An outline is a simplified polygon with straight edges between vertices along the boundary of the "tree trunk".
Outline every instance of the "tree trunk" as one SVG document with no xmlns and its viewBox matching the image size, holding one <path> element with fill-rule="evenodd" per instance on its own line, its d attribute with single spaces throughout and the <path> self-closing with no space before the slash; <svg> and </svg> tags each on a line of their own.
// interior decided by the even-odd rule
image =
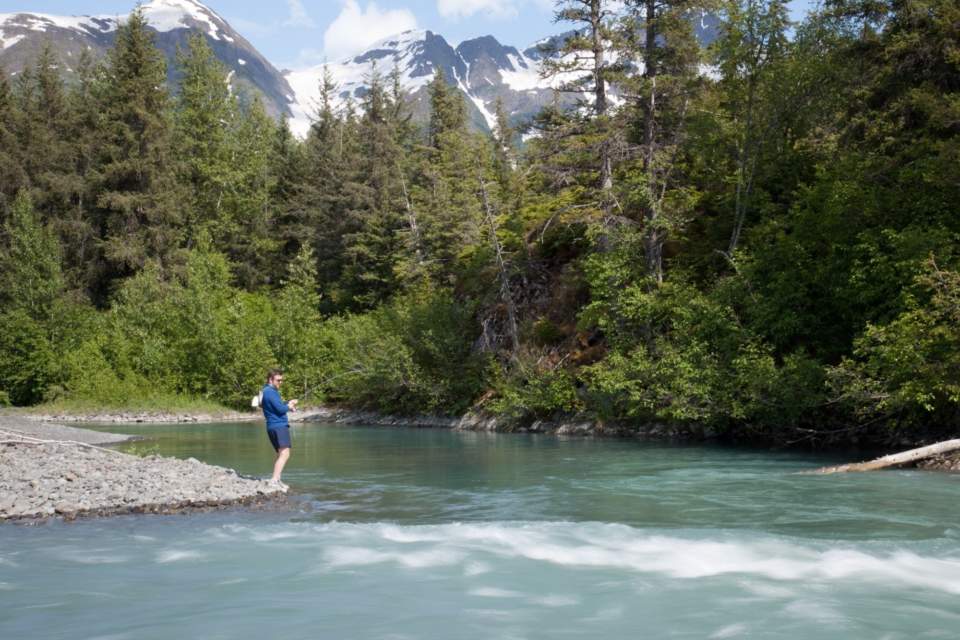
<svg viewBox="0 0 960 640">
<path fill-rule="evenodd" d="M 605 60 L 605 52 L 603 40 L 602 16 L 602 0 L 591 0 L 590 7 L 590 18 L 592 41 L 594 87 L 595 95 L 595 114 L 603 126 L 608 107 L 607 103 L 604 68 Z M 605 135 L 600 148 L 601 157 L 600 168 L 600 189 L 606 193 L 612 189 L 612 164 L 609 137 Z"/>
<path fill-rule="evenodd" d="M 825 467 L 806 473 L 825 474 L 871 471 L 897 466 L 925 459 L 937 455 L 951 452 L 960 449 L 960 438 L 946 441 L 896 454 L 888 455 L 868 462 L 854 463 L 836 466 Z"/>
<path fill-rule="evenodd" d="M 507 312 L 507 330 L 511 339 L 512 357 L 517 354 L 519 347 L 518 331 L 516 317 L 516 309 L 509 283 L 509 280 L 501 245 L 497 236 L 497 227 L 482 174 L 478 171 L 478 178 L 485 215 L 491 238 L 491 243 L 494 249 L 500 282 L 501 295 Z"/>
<path fill-rule="evenodd" d="M 420 234 L 414 209 L 407 190 L 402 168 L 398 164 L 397 167 L 398 172 L 406 209 L 417 261 L 417 265 L 422 265 L 424 261 Z"/>
<path fill-rule="evenodd" d="M 657 191 L 655 176 L 655 168 L 657 79 L 656 50 L 657 46 L 656 0 L 646 0 L 645 9 L 644 77 L 649 81 L 649 98 L 641 103 L 644 115 L 643 150 L 643 170 L 647 178 L 649 198 L 645 213 L 645 243 L 647 273 L 658 283 L 662 283 L 662 249 L 664 237 L 657 228 L 658 210 L 654 195 Z"/>
</svg>

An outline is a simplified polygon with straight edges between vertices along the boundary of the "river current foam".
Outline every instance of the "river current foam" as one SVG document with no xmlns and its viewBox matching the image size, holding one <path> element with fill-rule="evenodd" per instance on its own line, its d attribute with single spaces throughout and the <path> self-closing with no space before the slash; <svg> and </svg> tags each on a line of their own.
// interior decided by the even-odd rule
<svg viewBox="0 0 960 640">
<path fill-rule="evenodd" d="M 669 531 L 598 522 L 505 522 L 410 525 L 395 523 L 233 522 L 197 517 L 187 521 L 134 519 L 119 527 L 89 523 L 38 532 L 46 554 L 28 563 L 29 548 L 1 547 L 0 579 L 6 607 L 0 618 L 2 637 L 19 637 L 42 624 L 50 638 L 109 637 L 125 638 L 202 637 L 256 638 L 279 628 L 289 638 L 462 638 L 469 639 L 586 637 L 703 638 L 956 638 L 959 631 L 960 557 L 933 543 L 813 541 L 769 534 L 719 530 Z M 96 537 L 94 553 L 86 559 L 72 538 Z M 77 624 L 89 633 L 74 635 Z"/>
<path fill-rule="evenodd" d="M 960 556 L 936 557 L 905 550 L 879 548 L 867 551 L 854 545 L 804 544 L 777 537 L 764 537 L 744 542 L 742 532 L 729 533 L 715 532 L 705 539 L 656 534 L 620 524 L 556 522 L 519 523 L 457 523 L 441 525 L 403 526 L 392 524 L 289 524 L 265 531 L 236 525 L 211 534 L 224 537 L 274 543 L 287 540 L 298 547 L 315 546 L 322 561 L 317 570 L 390 565 L 411 569 L 458 566 L 468 576 L 475 572 L 480 558 L 484 567 L 498 561 L 525 561 L 561 567 L 591 568 L 688 580 L 725 575 L 762 578 L 781 582 L 873 584 L 960 594 Z"/>
</svg>

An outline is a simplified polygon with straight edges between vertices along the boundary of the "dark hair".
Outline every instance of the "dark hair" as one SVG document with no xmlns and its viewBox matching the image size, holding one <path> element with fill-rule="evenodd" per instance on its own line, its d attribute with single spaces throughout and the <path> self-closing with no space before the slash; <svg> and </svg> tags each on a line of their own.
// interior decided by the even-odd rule
<svg viewBox="0 0 960 640">
<path fill-rule="evenodd" d="M 276 368 L 268 370 L 267 379 L 268 384 L 275 377 L 283 375 L 282 369 Z"/>
</svg>

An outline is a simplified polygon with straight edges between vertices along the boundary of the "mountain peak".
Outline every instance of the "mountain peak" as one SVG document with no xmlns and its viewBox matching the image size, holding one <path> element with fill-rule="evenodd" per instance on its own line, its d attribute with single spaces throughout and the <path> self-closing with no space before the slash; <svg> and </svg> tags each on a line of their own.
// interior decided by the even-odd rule
<svg viewBox="0 0 960 640">
<path fill-rule="evenodd" d="M 142 5 L 142 12 L 150 26 L 159 32 L 163 32 L 194 27 L 201 29 L 210 37 L 215 40 L 223 39 L 229 42 L 233 42 L 229 26 L 218 14 L 205 5 L 195 0 L 152 0 Z"/>
<path fill-rule="evenodd" d="M 522 58 L 517 48 L 502 45 L 492 34 L 462 41 L 456 48 L 457 53 L 470 65 L 483 60 L 489 60 L 500 68 L 516 72 L 515 62 L 519 62 Z"/>
<path fill-rule="evenodd" d="M 370 45 L 367 50 L 383 49 L 386 50 L 401 50 L 414 43 L 425 41 L 431 32 L 427 30 L 417 29 L 410 29 L 386 37 Z"/>
<path fill-rule="evenodd" d="M 290 103 L 294 101 L 293 91 L 282 75 L 248 42 L 214 11 L 198 0 L 150 0 L 139 5 L 148 27 L 155 34 L 154 43 L 165 55 L 168 65 L 168 79 L 173 87 L 177 83 L 178 66 L 176 61 L 177 51 L 185 47 L 191 34 L 202 34 L 217 57 L 226 68 L 232 89 L 261 96 L 268 112 L 278 117 L 290 113 Z M 59 16 L 24 12 L 13 14 L 0 14 L 0 64 L 9 73 L 15 75 L 32 64 L 38 52 L 49 42 L 56 49 L 66 75 L 74 73 L 73 63 L 86 51 L 97 57 L 105 56 L 115 41 L 118 21 L 123 21 L 123 16 Z"/>
</svg>

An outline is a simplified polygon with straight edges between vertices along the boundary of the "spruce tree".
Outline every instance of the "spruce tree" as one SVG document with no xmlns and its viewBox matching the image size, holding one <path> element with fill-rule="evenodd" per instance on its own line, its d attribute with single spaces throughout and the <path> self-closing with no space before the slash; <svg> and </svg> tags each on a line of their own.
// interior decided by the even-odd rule
<svg viewBox="0 0 960 640">
<path fill-rule="evenodd" d="M 326 69 L 320 85 L 320 99 L 314 119 L 303 146 L 303 176 L 297 192 L 293 212 L 287 216 L 287 247 L 298 247 L 302 243 L 311 243 L 317 255 L 319 280 L 330 286 L 326 301 L 332 311 L 348 304 L 350 300 L 337 288 L 345 265 L 343 240 L 348 231 L 347 204 L 345 185 L 358 168 L 360 150 L 358 144 L 357 123 L 349 102 L 339 114 L 335 112 L 333 101 L 337 88 L 330 74 Z"/>
<path fill-rule="evenodd" d="M 427 270 L 435 282 L 450 286 L 456 270 L 458 260 L 466 246 L 476 244 L 480 237 L 480 203 L 477 196 L 475 164 L 477 160 L 476 138 L 467 130 L 465 104 L 459 91 L 447 83 L 442 71 L 438 70 L 429 85 L 430 111 L 427 145 L 420 149 L 415 175 L 414 203 L 422 218 L 421 235 Z"/>
<path fill-rule="evenodd" d="M 624 196 L 629 215 L 639 219 L 644 229 L 644 249 L 647 275 L 658 284 L 664 279 L 663 249 L 668 237 L 679 229 L 688 213 L 692 199 L 689 190 L 679 189 L 681 175 L 678 166 L 692 107 L 704 84 L 700 72 L 701 48 L 694 34 L 690 16 L 704 4 L 699 0 L 627 0 L 622 32 L 623 55 L 642 61 L 642 73 L 624 80 L 625 89 L 631 97 L 629 117 L 630 141 L 638 147 L 638 156 L 628 169 L 630 173 L 628 191 Z"/>
<path fill-rule="evenodd" d="M 401 84 L 399 67 L 394 67 L 390 75 L 390 95 L 391 107 L 388 111 L 388 118 L 397 149 L 395 164 L 400 187 L 405 221 L 401 226 L 399 234 L 404 241 L 395 268 L 398 279 L 406 284 L 416 283 L 427 277 L 425 249 L 421 227 L 421 215 L 412 193 L 413 181 L 417 165 L 419 130 L 413 123 L 408 104 L 408 97 Z"/>
<path fill-rule="evenodd" d="M 574 77 L 560 86 L 560 91 L 582 95 L 582 101 L 588 104 L 592 117 L 588 126 L 580 131 L 591 138 L 590 147 L 595 150 L 598 173 L 597 183 L 605 206 L 609 206 L 610 192 L 613 186 L 613 161 L 615 129 L 609 120 L 610 102 L 608 94 L 611 84 L 623 66 L 615 61 L 612 49 L 617 39 L 614 24 L 616 18 L 614 4 L 609 0 L 561 0 L 556 3 L 555 21 L 572 23 L 575 30 L 544 61 L 544 73 L 550 77 Z"/>
<path fill-rule="evenodd" d="M 235 104 L 226 81 L 227 75 L 225 67 L 215 56 L 203 34 L 192 34 L 185 50 L 178 51 L 179 77 L 180 81 L 176 109 L 176 153 L 182 160 L 180 181 L 189 187 L 191 195 L 187 225 L 188 242 L 203 230 L 208 230 L 216 243 L 224 232 L 222 228 L 229 225 L 229 213 L 224 211 L 224 200 L 232 186 L 234 165 L 230 147 L 230 130 L 236 118 Z"/>
<path fill-rule="evenodd" d="M 362 103 L 363 114 L 357 125 L 359 155 L 344 186 L 346 200 L 344 246 L 344 270 L 339 284 L 354 308 L 372 308 L 387 298 L 395 288 L 395 266 L 402 243 L 399 233 L 402 222 L 403 203 L 397 165 L 400 152 L 390 116 L 392 106 L 381 76 L 375 68 L 368 79 L 369 87 Z"/>
<path fill-rule="evenodd" d="M 172 266 L 185 234 L 183 204 L 187 200 L 176 179 L 176 163 L 171 144 L 172 123 L 170 98 L 166 86 L 166 65 L 162 54 L 156 47 L 142 11 L 139 7 L 118 27 L 115 44 L 108 57 L 102 94 L 104 137 L 99 172 L 101 176 L 97 203 L 103 229 L 103 248 L 109 271 L 108 280 L 128 275 L 139 269 L 150 259 L 157 259 L 166 267 Z"/>
<path fill-rule="evenodd" d="M 274 178 L 271 169 L 271 151 L 276 135 L 274 122 L 267 114 L 260 99 L 256 97 L 249 106 L 239 111 L 236 123 L 230 133 L 231 179 L 225 205 L 228 217 L 219 228 L 220 236 L 217 243 L 231 260 L 237 282 L 246 289 L 254 289 L 269 282 L 271 269 L 276 268 L 271 261 L 282 245 L 282 237 L 277 237 L 274 225 L 276 211 L 272 196 Z"/>
<path fill-rule="evenodd" d="M 283 118 L 275 129 L 270 146 L 269 166 L 271 190 L 270 197 L 274 213 L 273 236 L 278 242 L 274 259 L 275 264 L 286 265 L 295 255 L 300 242 L 314 245 L 314 230 L 308 226 L 306 212 L 302 195 L 306 179 L 306 160 L 303 145 L 292 135 L 287 118 Z"/>
<path fill-rule="evenodd" d="M 59 177 L 68 170 L 69 142 L 65 128 L 67 102 L 58 58 L 51 45 L 46 42 L 28 73 L 22 75 L 19 94 L 21 105 L 19 136 L 21 148 L 26 152 L 23 157 L 23 165 L 33 189 L 36 206 L 49 217 L 55 217 L 65 204 Z"/>
<path fill-rule="evenodd" d="M 0 212 L 4 212 L 16 195 L 28 182 L 27 176 L 23 167 L 22 150 L 16 135 L 17 124 L 20 118 L 19 109 L 14 97 L 10 81 L 4 69 L 0 66 Z"/>
<path fill-rule="evenodd" d="M 461 132 L 465 130 L 466 124 L 466 109 L 462 97 L 457 89 L 449 84 L 442 69 L 438 68 L 428 86 L 428 91 L 430 102 L 430 113 L 428 133 L 429 137 L 429 143 L 436 148 L 439 148 L 441 136 L 450 132 Z"/>
<path fill-rule="evenodd" d="M 96 212 L 96 189 L 100 177 L 97 172 L 102 140 L 102 117 L 99 96 L 102 68 L 88 51 L 83 51 L 76 68 L 78 82 L 68 94 L 66 137 L 70 145 L 69 169 L 62 177 L 62 191 L 65 207 L 54 221 L 64 250 L 64 268 L 69 288 L 87 294 L 91 293 L 104 266 L 98 247 L 99 239 Z"/>
</svg>

